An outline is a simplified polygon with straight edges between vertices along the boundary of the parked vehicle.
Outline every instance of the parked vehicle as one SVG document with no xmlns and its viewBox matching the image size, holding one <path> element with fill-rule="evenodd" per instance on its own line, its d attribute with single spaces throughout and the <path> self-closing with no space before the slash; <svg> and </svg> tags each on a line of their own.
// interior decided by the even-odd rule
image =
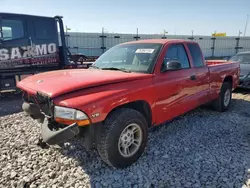
<svg viewBox="0 0 250 188">
<path fill-rule="evenodd" d="M 0 90 L 8 90 L 16 88 L 16 82 L 20 81 L 24 77 L 38 73 L 60 69 L 81 67 L 82 68 L 88 68 L 91 63 L 76 62 L 74 57 L 72 57 L 66 46 L 63 22 L 61 16 L 47 17 L 28 15 L 8 13 L 0 13 Z"/>
<path fill-rule="evenodd" d="M 240 63 L 240 74 L 239 83 L 238 87 L 241 88 L 250 89 L 250 51 L 245 51 L 247 52 L 242 52 L 238 53 L 230 58 L 229 61 L 238 62 Z"/>
<path fill-rule="evenodd" d="M 95 146 L 104 162 L 111 166 L 119 168 L 126 167 L 137 161 L 143 152 L 147 143 L 148 131 L 150 127 L 159 125 L 206 103 L 211 103 L 215 109 L 221 112 L 226 111 L 230 106 L 232 91 L 237 87 L 239 80 L 239 63 L 209 61 L 205 62 L 203 55 L 197 42 L 181 40 L 161 40 L 147 40 L 135 41 L 118 45 L 110 49 L 97 59 L 91 68 L 82 70 L 64 70 L 42 73 L 25 79 L 18 83 L 18 87 L 23 90 L 24 98 L 23 109 L 33 118 L 43 123 L 42 128 L 42 139 L 49 144 L 56 144 L 64 142 L 77 135 L 85 137 L 85 147 L 90 148 Z"/>
</svg>

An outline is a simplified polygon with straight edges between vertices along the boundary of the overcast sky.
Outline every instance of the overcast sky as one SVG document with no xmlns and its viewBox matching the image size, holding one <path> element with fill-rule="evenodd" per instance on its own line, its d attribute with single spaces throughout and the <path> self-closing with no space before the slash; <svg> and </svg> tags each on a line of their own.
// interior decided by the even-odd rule
<svg viewBox="0 0 250 188">
<path fill-rule="evenodd" d="M 170 0 L 95 0 L 42 0 L 38 1 L 34 0 L 0 0 L 0 12 L 7 12 L 31 14 L 46 16 L 63 15 L 65 24 L 74 31 L 91 32 L 100 32 L 103 26 L 107 32 L 124 33 L 135 33 L 137 28 L 139 28 L 139 33 L 158 34 L 163 33 L 164 28 L 170 34 L 191 34 L 191 30 L 194 30 L 194 34 L 201 35 L 211 35 L 213 31 L 221 32 L 225 32 L 229 35 L 237 35 L 240 29 L 244 34 L 244 30 L 247 14 L 250 14 L 250 0 Z M 250 18 L 246 35 L 250 37 Z"/>
</svg>

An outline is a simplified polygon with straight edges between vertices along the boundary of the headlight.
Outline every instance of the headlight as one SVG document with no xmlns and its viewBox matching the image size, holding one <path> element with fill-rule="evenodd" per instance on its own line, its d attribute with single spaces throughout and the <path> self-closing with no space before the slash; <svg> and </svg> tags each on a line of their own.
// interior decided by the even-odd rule
<svg viewBox="0 0 250 188">
<path fill-rule="evenodd" d="M 56 105 L 54 109 L 54 113 L 55 121 L 58 121 L 56 122 L 64 124 L 69 125 L 75 123 L 76 123 L 80 126 L 82 126 L 90 124 L 90 121 L 88 117 L 84 112 L 70 108 L 63 107 L 57 106 Z"/>
</svg>

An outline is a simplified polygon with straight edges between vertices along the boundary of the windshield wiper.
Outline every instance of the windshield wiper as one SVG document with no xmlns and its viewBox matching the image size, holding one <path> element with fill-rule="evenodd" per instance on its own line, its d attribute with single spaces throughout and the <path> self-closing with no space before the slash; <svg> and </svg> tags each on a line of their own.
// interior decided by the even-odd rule
<svg viewBox="0 0 250 188">
<path fill-rule="evenodd" d="M 115 70 L 124 72 L 128 73 L 130 73 L 132 72 L 123 68 L 109 67 L 107 68 L 102 68 L 102 70 Z"/>
</svg>

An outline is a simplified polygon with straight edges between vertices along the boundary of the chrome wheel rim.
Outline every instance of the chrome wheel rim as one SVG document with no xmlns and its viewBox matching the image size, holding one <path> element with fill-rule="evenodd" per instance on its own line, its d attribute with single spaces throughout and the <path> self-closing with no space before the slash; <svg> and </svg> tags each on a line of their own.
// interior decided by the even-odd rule
<svg viewBox="0 0 250 188">
<path fill-rule="evenodd" d="M 142 131 L 139 125 L 135 123 L 131 123 L 133 124 L 129 124 L 122 132 L 119 138 L 118 147 L 119 153 L 124 157 L 130 157 L 134 155 L 139 149 L 141 145 L 142 141 Z"/>
<path fill-rule="evenodd" d="M 229 89 L 227 89 L 224 95 L 224 106 L 228 106 L 229 105 L 231 96 L 230 97 L 231 93 Z"/>
</svg>

